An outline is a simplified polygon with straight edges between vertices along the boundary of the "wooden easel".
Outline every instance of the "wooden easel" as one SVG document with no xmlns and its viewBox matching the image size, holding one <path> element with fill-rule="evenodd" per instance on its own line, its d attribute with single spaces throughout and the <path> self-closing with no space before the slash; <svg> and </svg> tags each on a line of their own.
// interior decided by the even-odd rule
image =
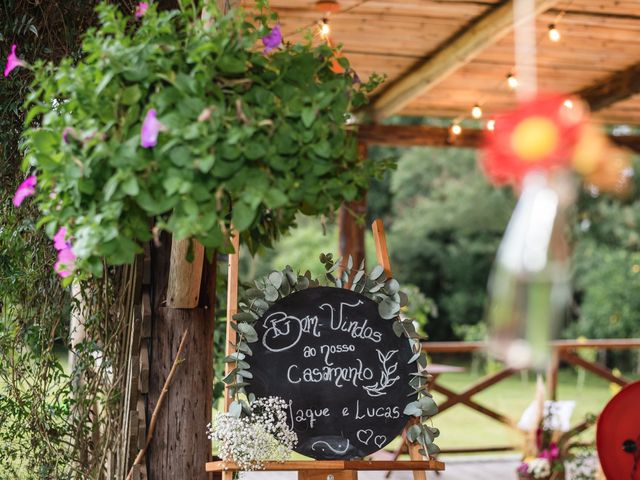
<svg viewBox="0 0 640 480">
<path fill-rule="evenodd" d="M 407 443 L 411 461 L 382 461 L 360 460 L 356 461 L 334 460 L 318 460 L 271 462 L 265 465 L 264 471 L 298 471 L 298 480 L 326 480 L 330 478 L 334 480 L 358 480 L 358 471 L 413 471 L 413 480 L 426 480 L 426 471 L 443 471 L 445 467 L 444 463 L 435 460 L 425 459 L 419 452 L 420 446 Z M 232 240 L 235 253 L 229 255 L 228 270 L 227 313 L 226 342 L 225 352 L 227 356 L 235 352 L 236 333 L 232 326 L 232 317 L 237 313 L 238 293 L 239 239 L 237 233 Z M 378 262 L 383 268 L 388 278 L 392 277 L 384 227 L 381 220 L 377 219 L 373 224 L 372 228 Z M 222 472 L 222 480 L 232 480 L 234 472 L 239 471 L 238 466 L 232 462 L 217 461 L 206 463 L 206 472 Z M 224 407 L 227 412 L 232 400 L 229 390 L 225 385 L 224 398 Z M 233 364 L 227 363 L 225 367 L 225 375 L 233 369 Z"/>
</svg>

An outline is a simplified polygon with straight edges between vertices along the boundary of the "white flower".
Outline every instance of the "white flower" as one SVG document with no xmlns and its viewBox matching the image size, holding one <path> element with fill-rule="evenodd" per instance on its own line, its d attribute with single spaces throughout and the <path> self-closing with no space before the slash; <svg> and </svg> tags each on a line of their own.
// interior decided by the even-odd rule
<svg viewBox="0 0 640 480">
<path fill-rule="evenodd" d="M 528 461 L 528 473 L 534 477 L 532 478 L 543 479 L 549 477 L 551 474 L 551 465 L 548 459 L 544 458 L 536 458 Z"/>
<path fill-rule="evenodd" d="M 251 405 L 251 415 L 239 418 L 222 413 L 216 415 L 212 425 L 207 426 L 208 436 L 219 443 L 219 456 L 225 461 L 235 461 L 242 470 L 258 470 L 264 468 L 264 463 L 268 461 L 277 461 L 282 462 L 288 459 L 291 451 L 297 443 L 297 436 L 287 423 L 287 403 L 279 397 L 267 397 L 255 400 Z"/>
</svg>

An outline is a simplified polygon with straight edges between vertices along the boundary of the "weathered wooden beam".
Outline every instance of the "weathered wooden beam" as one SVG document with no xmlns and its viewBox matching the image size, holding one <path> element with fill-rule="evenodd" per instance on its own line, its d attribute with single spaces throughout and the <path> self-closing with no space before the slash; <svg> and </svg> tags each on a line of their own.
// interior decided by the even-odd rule
<svg viewBox="0 0 640 480">
<path fill-rule="evenodd" d="M 384 90 L 372 103 L 368 113 L 376 122 L 396 113 L 415 98 L 436 85 L 453 72 L 474 58 L 487 47 L 503 37 L 513 29 L 516 23 L 527 20 L 527 18 L 514 19 L 513 0 L 509 0 L 491 10 L 462 31 L 447 39 L 427 60 L 414 66 L 397 80 Z M 547 10 L 556 4 L 559 0 L 534 0 L 535 4 L 534 13 L 536 15 Z"/>
<path fill-rule="evenodd" d="M 359 141 L 372 145 L 380 145 L 406 147 L 413 146 L 447 147 L 468 148 L 480 148 L 482 144 L 483 131 L 479 129 L 464 129 L 460 135 L 454 137 L 448 128 L 423 125 L 390 125 L 373 124 L 359 126 Z M 628 148 L 633 151 L 640 153 L 640 135 L 626 135 L 620 136 L 610 135 L 610 140 L 616 145 Z"/>
<path fill-rule="evenodd" d="M 615 72 L 603 80 L 593 85 L 587 87 L 575 93 L 583 99 L 588 104 L 592 111 L 597 111 L 608 107 L 616 103 L 626 99 L 636 94 L 640 93 L 640 62 L 621 71 Z"/>
</svg>

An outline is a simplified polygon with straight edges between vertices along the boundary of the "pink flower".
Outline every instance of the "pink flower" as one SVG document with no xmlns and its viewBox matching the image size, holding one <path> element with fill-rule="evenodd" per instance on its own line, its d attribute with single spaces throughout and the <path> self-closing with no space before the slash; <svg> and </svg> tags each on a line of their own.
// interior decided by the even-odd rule
<svg viewBox="0 0 640 480">
<path fill-rule="evenodd" d="M 15 68 L 24 66 L 25 64 L 17 57 L 16 52 L 17 45 L 13 44 L 11 48 L 11 52 L 7 59 L 5 68 L 4 72 L 4 76 L 7 77 Z"/>
<path fill-rule="evenodd" d="M 58 252 L 58 261 L 54 264 L 54 269 L 58 274 L 62 278 L 66 278 L 70 276 L 75 268 L 75 264 L 76 256 L 73 252 L 71 246 L 63 249 Z"/>
<path fill-rule="evenodd" d="M 53 238 L 54 242 L 54 248 L 59 252 L 63 250 L 71 248 L 71 243 L 66 240 L 67 231 L 66 227 L 60 227 L 58 231 Z"/>
<path fill-rule="evenodd" d="M 165 129 L 164 125 L 157 120 L 157 115 L 156 110 L 152 108 L 147 113 L 141 129 L 141 146 L 144 148 L 151 148 L 157 145 L 157 140 L 159 132 Z"/>
<path fill-rule="evenodd" d="M 270 33 L 266 35 L 262 38 L 262 42 L 265 47 L 263 51 L 265 55 L 269 53 L 274 49 L 281 45 L 283 40 L 281 31 L 279 25 L 276 25 L 271 31 Z"/>
<path fill-rule="evenodd" d="M 16 191 L 13 198 L 13 204 L 15 207 L 19 207 L 25 199 L 35 193 L 35 187 L 37 183 L 37 177 L 33 175 L 23 181 Z"/>
<path fill-rule="evenodd" d="M 544 458 L 550 461 L 552 461 L 558 458 L 560 453 L 557 444 L 553 443 L 549 445 L 551 446 L 547 449 L 542 450 L 539 455 L 540 458 Z"/>
<path fill-rule="evenodd" d="M 144 16 L 146 12 L 149 7 L 149 3 L 147 2 L 139 2 L 136 8 L 134 16 L 139 19 L 143 16 Z"/>
</svg>

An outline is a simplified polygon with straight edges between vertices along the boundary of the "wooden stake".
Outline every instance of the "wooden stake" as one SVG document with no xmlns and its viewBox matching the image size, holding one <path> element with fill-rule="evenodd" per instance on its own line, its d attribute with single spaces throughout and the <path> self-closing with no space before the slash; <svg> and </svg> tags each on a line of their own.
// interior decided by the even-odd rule
<svg viewBox="0 0 640 480">
<path fill-rule="evenodd" d="M 204 249 L 203 245 L 196 241 L 191 239 L 186 239 L 173 242 L 171 246 L 170 267 L 166 299 L 168 308 L 186 308 L 190 309 L 198 307 L 204 257 Z M 187 256 L 190 249 L 192 249 L 193 259 L 191 262 L 187 261 Z"/>
<path fill-rule="evenodd" d="M 379 219 L 376 219 L 372 226 L 373 236 L 376 249 L 376 254 L 378 262 L 384 269 L 387 278 L 392 278 L 391 268 L 386 239 L 383 222 Z M 420 445 L 411 443 L 407 440 L 407 447 L 411 460 L 424 460 L 429 459 L 422 456 L 419 451 L 421 447 Z M 414 480 L 427 480 L 426 471 L 413 471 L 413 476 Z M 417 419 L 412 419 L 409 423 L 410 426 L 415 423 Z"/>
</svg>

